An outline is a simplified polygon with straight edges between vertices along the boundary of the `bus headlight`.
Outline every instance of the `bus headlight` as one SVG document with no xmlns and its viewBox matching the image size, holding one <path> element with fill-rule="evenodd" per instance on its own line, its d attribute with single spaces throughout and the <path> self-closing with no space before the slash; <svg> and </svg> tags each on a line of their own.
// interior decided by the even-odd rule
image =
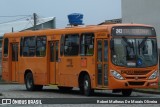
<svg viewBox="0 0 160 107">
<path fill-rule="evenodd" d="M 151 74 L 151 76 L 147 79 L 155 79 L 158 75 L 158 71 L 156 70 L 155 72 Z"/>
<path fill-rule="evenodd" d="M 111 74 L 117 79 L 124 80 L 124 79 L 117 71 L 111 70 Z"/>
</svg>

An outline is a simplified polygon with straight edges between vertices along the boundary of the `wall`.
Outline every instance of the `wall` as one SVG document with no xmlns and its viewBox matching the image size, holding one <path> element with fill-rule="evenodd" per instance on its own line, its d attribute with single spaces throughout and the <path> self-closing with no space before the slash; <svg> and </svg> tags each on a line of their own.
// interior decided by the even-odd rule
<svg viewBox="0 0 160 107">
<path fill-rule="evenodd" d="M 122 1 L 121 6 L 122 4 L 122 22 L 125 23 L 137 23 L 148 24 L 154 26 L 156 30 L 158 39 L 158 46 L 160 49 L 160 0 L 120 0 Z"/>
</svg>

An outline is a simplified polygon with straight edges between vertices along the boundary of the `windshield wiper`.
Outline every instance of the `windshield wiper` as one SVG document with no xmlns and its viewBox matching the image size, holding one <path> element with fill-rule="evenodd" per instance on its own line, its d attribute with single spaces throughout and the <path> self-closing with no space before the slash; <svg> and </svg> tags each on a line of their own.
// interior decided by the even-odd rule
<svg viewBox="0 0 160 107">
<path fill-rule="evenodd" d="M 147 37 L 145 37 L 139 45 L 139 48 L 143 48 L 147 39 L 149 38 Z"/>
<path fill-rule="evenodd" d="M 127 38 L 123 36 L 122 38 L 127 44 L 130 48 L 133 48 L 133 45 L 129 42 L 128 42 Z"/>
</svg>

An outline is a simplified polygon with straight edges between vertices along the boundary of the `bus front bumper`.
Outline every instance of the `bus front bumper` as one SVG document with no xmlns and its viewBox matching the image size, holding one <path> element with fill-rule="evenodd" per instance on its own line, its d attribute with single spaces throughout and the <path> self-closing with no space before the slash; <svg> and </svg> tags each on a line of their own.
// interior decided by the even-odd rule
<svg viewBox="0 0 160 107">
<path fill-rule="evenodd" d="M 139 80 L 141 79 L 137 80 L 139 79 L 135 80 L 131 79 L 132 80 L 127 79 L 129 80 L 118 80 L 113 77 L 111 79 L 110 77 L 109 88 L 110 89 L 129 89 L 142 88 L 146 88 L 144 89 L 149 88 L 157 89 L 158 87 L 158 78 L 151 80 Z"/>
</svg>

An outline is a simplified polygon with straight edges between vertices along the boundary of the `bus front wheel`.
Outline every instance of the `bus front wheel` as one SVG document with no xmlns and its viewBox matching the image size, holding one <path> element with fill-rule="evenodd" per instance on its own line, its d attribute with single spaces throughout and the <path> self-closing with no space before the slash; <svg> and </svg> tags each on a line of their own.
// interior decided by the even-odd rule
<svg viewBox="0 0 160 107">
<path fill-rule="evenodd" d="M 126 97 L 129 97 L 131 95 L 132 91 L 132 89 L 122 89 L 122 95 Z"/>
<path fill-rule="evenodd" d="M 83 83 L 83 87 L 84 95 L 89 96 L 92 94 L 94 90 L 92 89 L 91 88 L 91 83 L 90 79 L 88 75 L 85 75 Z"/>
</svg>

